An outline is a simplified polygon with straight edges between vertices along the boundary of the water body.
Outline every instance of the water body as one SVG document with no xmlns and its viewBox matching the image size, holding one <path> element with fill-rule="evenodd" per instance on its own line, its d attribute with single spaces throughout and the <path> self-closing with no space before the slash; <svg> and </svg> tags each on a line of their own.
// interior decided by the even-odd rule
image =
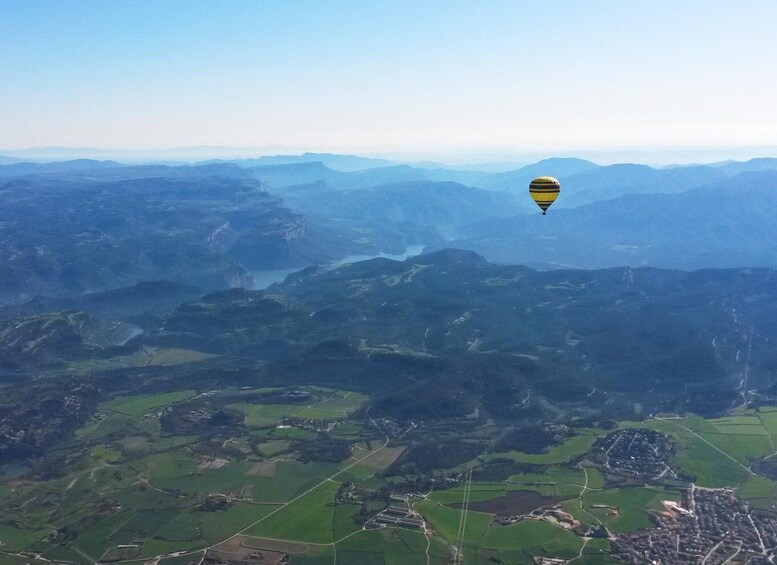
<svg viewBox="0 0 777 565">
<path fill-rule="evenodd" d="M 272 270 L 266 271 L 255 271 L 251 273 L 254 278 L 254 284 L 252 288 L 254 290 L 263 290 L 276 283 L 283 282 L 288 275 L 300 271 L 300 267 L 293 269 Z"/>
<path fill-rule="evenodd" d="M 327 266 L 336 266 L 378 258 L 385 258 L 400 261 L 421 254 L 425 246 L 422 244 L 410 245 L 402 254 L 394 254 L 382 253 L 375 255 L 354 255 L 343 257 Z M 267 288 L 273 284 L 283 282 L 288 275 L 298 272 L 304 269 L 302 268 L 284 269 L 252 272 L 255 282 L 252 290 L 262 290 Z"/>
</svg>

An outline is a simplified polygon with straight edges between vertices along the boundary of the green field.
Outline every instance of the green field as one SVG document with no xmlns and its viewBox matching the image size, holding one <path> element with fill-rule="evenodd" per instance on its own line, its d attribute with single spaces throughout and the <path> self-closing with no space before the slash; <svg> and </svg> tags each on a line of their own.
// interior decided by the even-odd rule
<svg viewBox="0 0 777 565">
<path fill-rule="evenodd" d="M 773 511 L 777 509 L 775 505 L 777 501 L 777 482 L 757 475 L 753 475 L 742 484 L 737 493 L 739 498 L 748 502 L 755 507 Z"/>
<path fill-rule="evenodd" d="M 261 427 L 274 426 L 280 424 L 285 417 L 295 417 L 307 407 L 302 405 L 292 404 L 287 405 L 283 404 L 263 405 L 259 404 L 237 403 L 229 405 L 229 407 L 239 410 L 246 415 L 246 425 L 254 427 Z"/>
<path fill-rule="evenodd" d="M 582 501 L 584 512 L 580 510 L 579 504 L 569 504 L 564 507 L 579 520 L 587 524 L 592 524 L 597 522 L 592 516 L 596 518 L 611 531 L 617 533 L 634 531 L 638 529 L 650 527 L 652 523 L 649 518 L 648 510 L 662 509 L 661 500 L 668 500 L 678 501 L 681 497 L 679 491 L 668 490 L 656 487 L 635 487 L 633 488 L 616 488 L 599 491 L 588 491 L 582 497 Z M 617 516 L 612 515 L 613 510 L 602 508 L 592 508 L 592 505 L 607 505 L 617 508 Z"/>
<path fill-rule="evenodd" d="M 298 412 L 297 417 L 308 419 L 339 419 L 343 418 L 361 406 L 367 401 L 368 397 L 362 394 L 354 392 L 333 391 L 318 402 L 309 406 Z"/>
<path fill-rule="evenodd" d="M 217 356 L 215 355 L 188 349 L 170 348 L 172 349 L 156 349 L 147 354 L 123 356 L 102 359 L 97 358 L 69 363 L 69 367 L 75 374 L 82 375 L 119 368 L 146 366 L 154 365 L 167 366 L 198 362 L 212 358 Z"/>
<path fill-rule="evenodd" d="M 752 455 L 754 449 L 764 448 L 769 443 L 764 436 L 724 435 L 706 430 L 715 429 L 708 421 L 698 419 L 684 420 L 652 420 L 639 424 L 631 424 L 637 427 L 648 427 L 672 436 L 678 444 L 676 456 L 669 462 L 674 469 L 692 478 L 698 485 L 713 488 L 738 486 L 752 475 L 746 467 L 747 459 L 743 457 L 743 452 Z M 724 448 L 744 438 L 758 438 L 752 442 L 746 440 L 730 454 Z M 742 457 L 745 461 L 740 461 L 736 457 Z M 769 449 L 764 449 L 766 455 Z"/>
<path fill-rule="evenodd" d="M 588 451 L 599 436 L 596 432 L 583 430 L 574 435 L 567 438 L 559 444 L 552 447 L 545 453 L 526 453 L 515 451 L 511 451 L 506 454 L 501 453 L 492 456 L 493 458 L 507 456 L 517 461 L 537 464 L 552 465 L 567 462 L 574 456 L 581 455 Z"/>
<path fill-rule="evenodd" d="M 350 468 L 338 476 L 338 480 L 345 482 L 352 482 L 358 484 L 363 484 L 374 478 L 375 474 L 375 470 L 361 463 Z"/>
<path fill-rule="evenodd" d="M 337 391 L 326 389 L 320 389 L 316 391 L 319 397 L 311 403 L 305 404 L 263 404 L 237 403 L 228 405 L 232 408 L 238 409 L 246 415 L 246 424 L 255 427 L 266 427 L 280 424 L 283 419 L 287 417 L 311 420 L 335 420 L 344 418 L 363 404 L 368 398 L 364 395 L 353 392 Z"/>
<path fill-rule="evenodd" d="M 222 541 L 277 509 L 278 505 L 237 504 L 230 508 L 224 512 L 218 513 L 211 519 L 204 523 L 202 530 L 203 539 L 209 544 L 213 544 Z"/>
<path fill-rule="evenodd" d="M 245 534 L 261 537 L 316 543 L 333 543 L 333 537 L 335 510 L 334 498 L 340 484 L 333 481 L 328 481 L 286 506 L 267 519 L 262 521 L 249 529 Z"/>
<path fill-rule="evenodd" d="M 280 508 L 282 504 L 307 491 L 352 462 L 348 460 L 340 464 L 311 461 L 306 463 L 296 460 L 293 441 L 316 438 L 317 432 L 295 428 L 255 430 L 262 437 L 243 434 L 219 441 L 218 446 L 225 449 L 224 455 L 211 454 L 213 443 L 199 455 L 197 445 L 208 440 L 197 435 L 176 435 L 162 431 L 159 414 L 165 407 L 188 402 L 196 396 L 194 389 L 167 393 L 119 396 L 98 405 L 103 418 L 90 421 L 75 434 L 86 458 L 55 480 L 23 483 L 15 487 L 0 483 L 0 503 L 4 512 L 0 519 L 0 540 L 4 551 L 35 550 L 50 558 L 70 561 L 140 559 L 217 544 Z M 269 531 L 331 541 L 351 535 L 360 527 L 352 520 L 360 505 L 332 505 L 338 484 L 330 480 L 281 513 L 280 519 L 266 522 Z M 292 406 L 294 410 L 316 418 L 344 418 L 366 401 L 365 395 L 328 389 L 313 388 L 313 403 Z M 374 481 L 373 474 L 392 462 L 403 448 L 393 448 L 348 471 L 347 477 Z M 65 524 L 78 532 L 67 546 L 41 540 Z M 234 399 L 236 390 L 212 393 L 194 400 L 192 411 L 200 410 L 211 397 L 217 402 L 221 394 Z M 215 495 L 237 497 L 224 507 L 204 508 L 202 502 Z M 343 431 L 360 438 L 366 432 L 363 423 L 344 421 Z M 284 406 L 247 404 L 252 410 L 284 412 Z M 321 511 L 326 514 L 326 523 L 321 525 Z M 321 505 L 309 504 L 320 498 Z"/>
<path fill-rule="evenodd" d="M 130 397 L 117 397 L 108 402 L 101 404 L 100 410 L 108 410 L 131 416 L 141 416 L 155 409 L 163 407 L 173 403 L 191 398 L 196 394 L 196 391 L 190 390 L 150 395 L 146 395 Z"/>
<path fill-rule="evenodd" d="M 777 410 L 768 410 L 763 407 L 757 415 L 762 425 L 769 435 L 773 442 L 777 442 Z"/>
<path fill-rule="evenodd" d="M 509 526 L 493 526 L 488 529 L 482 543 L 484 547 L 498 550 L 500 555 L 505 555 L 509 561 L 513 557 L 525 561 L 534 556 L 542 556 L 566 558 L 570 558 L 577 555 L 583 543 L 581 539 L 573 533 L 543 521 L 535 520 L 524 520 Z"/>
<path fill-rule="evenodd" d="M 534 485 L 552 485 L 552 496 L 567 497 L 575 497 L 579 495 L 585 483 L 585 474 L 582 468 L 578 467 L 574 468 L 553 465 L 545 468 L 542 473 L 521 473 L 512 475 L 507 481 L 512 484 L 516 484 L 514 488 L 530 488 Z M 586 471 L 588 475 L 588 488 L 601 488 L 604 484 L 604 480 L 598 469 L 588 468 Z"/>
<path fill-rule="evenodd" d="M 102 459 L 109 463 L 114 463 L 120 460 L 122 456 L 121 452 L 115 450 L 108 447 L 102 446 L 96 446 L 91 449 L 91 453 L 93 457 Z"/>
<path fill-rule="evenodd" d="M 440 427 L 419 428 L 412 439 L 394 440 L 359 464 L 355 461 L 384 443 L 384 438 L 370 421 L 353 415 L 368 399 L 362 394 L 308 386 L 309 402 L 296 404 L 255 404 L 249 400 L 281 389 L 228 389 L 198 396 L 195 390 L 116 397 L 98 405 L 103 418 L 87 422 L 65 448 L 80 454 L 61 476 L 51 480 L 0 483 L 0 539 L 3 551 L 35 551 L 52 560 L 137 560 L 213 546 L 246 529 L 246 535 L 311 544 L 293 560 L 298 563 L 379 564 L 443 564 L 451 557 L 463 512 L 454 507 L 462 502 L 464 491 L 458 470 L 436 470 L 430 476 L 446 478 L 413 504 L 430 526 L 429 540 L 419 531 L 388 528 L 361 530 L 365 511 L 376 512 L 389 503 L 388 493 L 374 496 L 383 486 L 409 481 L 411 491 L 417 476 L 388 475 L 385 471 L 415 440 L 447 442 L 457 438 L 485 443 L 501 432 L 493 422 L 465 429 Z M 514 490 L 533 491 L 556 500 L 584 526 L 602 523 L 615 535 L 651 527 L 650 511 L 661 509 L 661 500 L 680 500 L 682 492 L 603 475 L 587 453 L 597 439 L 610 431 L 586 427 L 543 453 L 485 453 L 470 462 L 476 467 L 495 459 L 508 457 L 518 464 L 506 480 L 476 481 L 470 485 L 470 503 L 499 499 Z M 774 452 L 773 437 L 777 432 L 777 410 L 741 411 L 725 418 L 705 419 L 694 416 L 619 423 L 623 427 L 648 427 L 671 435 L 678 445 L 670 465 L 701 486 L 738 486 L 738 496 L 757 508 L 775 510 L 777 483 L 745 468 Z M 497 525 L 492 514 L 469 510 L 463 538 L 464 564 L 485 564 L 495 562 L 529 564 L 536 555 L 574 559 L 575 564 L 609 563 L 607 540 L 590 540 L 584 547 L 581 535 L 544 521 L 526 518 L 508 526 Z M 205 427 L 170 431 L 169 414 L 211 414 L 221 407 L 242 411 L 246 417 L 227 431 L 212 433 Z M 301 460 L 302 447 L 322 437 L 349 442 L 352 456 L 338 463 Z M 366 500 L 337 504 L 334 496 L 343 482 Z M 64 526 L 73 527 L 75 535 L 64 545 L 43 540 Z M 330 436 L 309 420 L 337 421 Z M 309 421 L 278 427 L 286 416 Z M 160 563 L 179 565 L 187 560 L 171 558 Z"/>
<path fill-rule="evenodd" d="M 28 547 L 33 543 L 45 537 L 51 532 L 50 528 L 39 529 L 31 528 L 18 528 L 8 524 L 0 524 L 0 540 L 5 544 L 1 547 L 3 551 L 16 552 L 21 551 Z"/>
<path fill-rule="evenodd" d="M 288 450 L 290 447 L 290 443 L 286 441 L 269 441 L 258 444 L 258 449 L 260 450 L 261 454 L 267 457 L 272 457 L 278 454 Z"/>
<path fill-rule="evenodd" d="M 490 500 L 502 496 L 507 492 L 509 485 L 503 482 L 472 482 L 470 489 L 470 502 L 476 502 Z M 444 490 L 434 491 L 429 495 L 429 499 L 444 505 L 457 504 L 462 502 L 464 494 L 464 486 Z"/>
<path fill-rule="evenodd" d="M 427 520 L 432 524 L 436 533 L 449 542 L 454 542 L 457 537 L 457 533 L 462 512 L 430 500 L 416 504 L 415 509 Z M 492 519 L 492 515 L 483 513 L 469 511 L 467 515 L 466 531 L 462 542 L 468 546 L 478 548 L 487 530 Z"/>
<path fill-rule="evenodd" d="M 135 463 L 134 467 L 146 474 L 154 485 L 165 490 L 180 491 L 185 494 L 192 495 L 230 491 L 239 492 L 249 489 L 248 493 L 254 502 L 274 503 L 285 502 L 323 480 L 338 470 L 339 466 L 329 463 L 302 463 L 295 461 L 279 461 L 272 463 L 269 470 L 260 461 L 254 460 L 233 461 L 214 469 L 202 469 L 186 450 L 178 450 L 147 457 Z"/>
<path fill-rule="evenodd" d="M 379 530 L 362 531 L 345 539 L 337 544 L 337 562 L 352 565 L 368 565 L 374 563 L 378 565 L 426 565 L 427 540 L 420 532 L 398 529 L 387 528 Z M 436 565 L 443 565 L 449 554 L 448 549 L 438 540 L 431 540 L 429 547 L 429 563 Z"/>
</svg>

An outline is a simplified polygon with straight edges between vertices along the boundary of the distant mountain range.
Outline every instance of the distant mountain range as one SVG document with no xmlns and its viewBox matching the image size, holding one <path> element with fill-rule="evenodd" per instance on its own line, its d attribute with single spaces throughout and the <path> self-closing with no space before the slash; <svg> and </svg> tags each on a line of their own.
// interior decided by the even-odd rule
<svg viewBox="0 0 777 565">
<path fill-rule="evenodd" d="M 374 251 L 373 247 L 310 224 L 303 216 L 288 209 L 278 199 L 261 190 L 257 181 L 215 177 L 186 177 L 177 178 L 138 178 L 116 181 L 92 181 L 75 178 L 26 177 L 5 182 L 0 189 L 0 303 L 25 301 L 37 295 L 76 295 L 122 287 L 149 280 L 178 281 L 206 289 L 252 285 L 250 270 L 285 268 L 329 261 L 345 255 Z"/>
<path fill-rule="evenodd" d="M 29 175 L 68 173 L 103 170 L 111 168 L 120 168 L 124 165 L 114 161 L 101 161 L 90 159 L 77 159 L 79 160 L 60 161 L 45 163 L 21 162 L 15 162 L 7 164 L 0 162 L 0 177 L 13 177 Z"/>
<path fill-rule="evenodd" d="M 550 159 L 513 171 L 485 176 L 474 183 L 485 189 L 524 193 L 532 179 L 538 176 L 553 176 L 560 180 L 562 187 L 561 194 L 553 208 L 573 207 L 592 202 L 611 199 L 625 194 L 646 193 L 671 193 L 682 192 L 726 178 L 731 169 L 726 167 L 694 166 L 657 169 L 643 165 L 625 164 L 602 166 L 581 159 Z"/>
<path fill-rule="evenodd" d="M 573 158 L 551 158 L 514 170 L 488 175 L 478 180 L 475 184 L 479 187 L 491 190 L 510 191 L 525 191 L 533 178 L 540 176 L 552 176 L 561 180 L 585 171 L 598 168 L 600 166 L 589 161 Z"/>
<path fill-rule="evenodd" d="M 41 295 L 61 296 L 104 291 L 152 280 L 182 282 L 206 289 L 251 284 L 251 272 L 326 263 L 356 254 L 402 253 L 409 245 L 424 244 L 431 249 L 452 246 L 476 250 L 490 260 L 549 268 L 569 266 L 589 268 L 630 264 L 680 268 L 777 266 L 775 206 L 777 159 L 756 159 L 748 162 L 656 168 L 632 164 L 602 166 L 580 159 L 551 159 L 504 173 L 384 164 L 381 160 L 323 154 L 231 162 L 212 161 L 193 165 L 137 165 L 84 159 L 51 163 L 14 163 L 0 166 L 0 302 L 20 302 Z M 563 191 L 547 217 L 542 219 L 525 190 L 530 179 L 543 173 L 559 177 Z M 317 158 L 339 167 L 360 170 L 333 170 Z"/>
<path fill-rule="evenodd" d="M 133 164 L 85 159 L 45 163 L 35 162 L 0 162 L 0 177 L 8 178 L 31 175 L 60 175 L 115 179 L 217 175 L 238 178 L 255 178 L 276 189 L 301 184 L 324 182 L 337 189 L 356 189 L 393 183 L 414 181 L 453 182 L 490 190 L 523 193 L 531 180 L 537 176 L 555 176 L 562 181 L 563 197 L 555 207 L 575 206 L 588 202 L 634 193 L 679 192 L 714 182 L 723 178 L 745 172 L 777 170 L 777 159 L 769 158 L 754 159 L 746 162 L 728 162 L 711 165 L 695 165 L 658 168 L 632 164 L 601 166 L 586 160 L 571 158 L 553 158 L 505 172 L 491 173 L 466 167 L 460 169 L 441 166 L 433 163 L 410 165 L 395 164 L 386 160 L 344 155 L 306 153 L 298 156 L 278 156 L 226 161 L 213 160 L 191 164 Z"/>
<path fill-rule="evenodd" d="M 592 202 L 611 199 L 628 194 L 678 193 L 714 183 L 727 177 L 724 173 L 712 167 L 702 166 L 662 169 L 656 169 L 642 165 L 623 164 L 594 168 L 562 179 L 562 195 L 554 207 L 573 207 Z"/>
<path fill-rule="evenodd" d="M 384 166 L 346 172 L 330 168 L 320 161 L 306 161 L 284 164 L 253 166 L 224 161 L 212 161 L 189 165 L 149 164 L 131 165 L 111 161 L 77 160 L 48 163 L 32 163 L 28 162 L 0 165 L 0 178 L 44 175 L 49 177 L 61 175 L 92 180 L 98 179 L 111 180 L 138 178 L 185 178 L 217 175 L 233 178 L 252 178 L 262 181 L 269 189 L 316 182 L 325 182 L 335 189 L 353 189 L 397 182 L 417 181 L 460 182 L 464 184 L 470 184 L 487 174 L 479 171 L 463 171 L 440 168 L 427 169 L 403 165 Z"/>
<path fill-rule="evenodd" d="M 455 182 L 470 185 L 486 174 L 478 171 L 465 171 L 437 168 L 429 169 L 413 167 L 408 165 L 396 165 L 349 172 L 334 171 L 320 162 L 312 162 L 289 165 L 281 165 L 254 167 L 248 169 L 253 177 L 267 184 L 267 188 L 271 190 L 301 184 L 307 184 L 315 182 L 323 182 L 336 189 L 353 189 L 371 187 L 392 183 L 418 181 L 447 182 Z"/>
<path fill-rule="evenodd" d="M 717 165 L 715 167 L 729 175 L 733 175 L 745 172 L 755 172 L 771 170 L 777 170 L 777 158 L 757 158 L 742 162 L 732 161 Z"/>
<path fill-rule="evenodd" d="M 4 155 L 0 155 L 0 166 L 5 165 L 13 164 L 14 163 L 21 162 L 21 160 L 16 158 L 10 157 Z"/>
<path fill-rule="evenodd" d="M 245 167 L 252 167 L 274 165 L 285 165 L 305 163 L 320 163 L 329 168 L 338 171 L 349 172 L 381 167 L 394 166 L 394 162 L 384 159 L 370 158 L 352 155 L 345 155 L 326 153 L 312 153 L 308 152 L 301 155 L 279 155 L 245 159 L 238 159 L 227 161 L 215 161 L 219 162 L 230 162 Z"/>
<path fill-rule="evenodd" d="M 33 176 L 55 179 L 62 177 L 86 181 L 158 178 L 187 178 L 211 176 L 222 176 L 234 178 L 250 178 L 251 174 L 243 168 L 233 163 L 217 163 L 194 165 L 172 165 L 162 164 L 136 165 L 120 163 L 113 161 L 100 161 L 85 159 L 78 160 L 44 163 L 23 162 L 0 166 L 0 178 L 13 178 Z"/>
<path fill-rule="evenodd" d="M 25 161 L 50 162 L 77 159 L 114 159 L 126 162 L 152 162 L 181 163 L 199 161 L 207 159 L 224 159 L 251 158 L 258 155 L 299 153 L 299 149 L 280 145 L 273 145 L 243 148 L 211 145 L 154 149 L 119 149 L 91 147 L 65 147 L 57 146 L 35 147 L 11 150 L 7 149 L 0 149 L 0 153 L 9 157 Z"/>
<path fill-rule="evenodd" d="M 347 220 L 354 224 L 376 227 L 386 225 L 402 226 L 410 231 L 420 228 L 428 228 L 443 237 L 451 237 L 455 229 L 466 224 L 490 217 L 500 217 L 531 209 L 532 204 L 514 194 L 472 188 L 453 182 L 410 181 L 394 183 L 353 190 L 331 190 L 326 185 L 318 184 L 289 187 L 279 193 L 290 207 L 303 213 L 338 223 Z"/>
<path fill-rule="evenodd" d="M 687 269 L 718 267 L 777 266 L 777 170 L 757 173 L 744 173 L 707 186 L 676 194 L 631 194 L 570 209 L 551 209 L 547 217 L 536 214 L 490 219 L 461 228 L 457 239 L 446 244 L 477 251 L 491 260 L 510 264 L 519 263 L 552 268 L 592 268 L 620 265 L 648 265 Z"/>
</svg>

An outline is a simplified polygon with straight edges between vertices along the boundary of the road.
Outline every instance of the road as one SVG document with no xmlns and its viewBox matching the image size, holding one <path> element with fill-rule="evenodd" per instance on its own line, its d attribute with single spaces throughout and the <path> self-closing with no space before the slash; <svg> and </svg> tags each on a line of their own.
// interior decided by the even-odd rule
<svg viewBox="0 0 777 565">
<path fill-rule="evenodd" d="M 716 446 L 688 427 L 680 424 L 671 420 L 656 416 L 654 416 L 655 419 L 669 423 L 679 427 L 687 431 L 698 438 L 705 443 L 744 469 L 750 474 L 752 475 L 753 473 L 750 468 L 744 465 L 733 457 Z"/>
<path fill-rule="evenodd" d="M 137 563 L 153 561 L 156 562 L 165 558 L 191 555 L 192 556 L 203 553 L 203 557 L 210 550 L 243 534 L 258 524 L 266 520 L 280 511 L 319 488 L 329 481 L 333 480 L 338 476 L 384 449 L 389 444 L 389 436 L 384 434 L 385 438 L 383 444 L 379 447 L 333 474 L 301 494 L 281 505 L 276 509 L 227 538 L 209 546 L 192 551 L 176 552 L 160 555 L 150 558 L 113 561 L 110 563 Z M 383 432 L 374 420 L 370 420 L 373 424 L 377 428 Z"/>
</svg>

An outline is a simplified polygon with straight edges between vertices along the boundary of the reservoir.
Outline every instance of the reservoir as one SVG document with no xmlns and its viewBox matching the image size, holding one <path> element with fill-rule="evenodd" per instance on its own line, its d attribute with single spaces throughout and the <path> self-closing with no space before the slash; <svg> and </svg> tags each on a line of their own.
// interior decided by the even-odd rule
<svg viewBox="0 0 777 565">
<path fill-rule="evenodd" d="M 375 255 L 355 255 L 347 256 L 335 261 L 327 266 L 335 266 L 378 258 L 385 258 L 400 261 L 421 254 L 425 246 L 421 244 L 410 245 L 402 254 L 392 254 L 382 253 Z M 263 290 L 276 283 L 283 282 L 288 275 L 300 271 L 306 267 L 298 268 L 262 271 L 255 271 L 251 273 L 255 281 L 252 290 Z"/>
</svg>

